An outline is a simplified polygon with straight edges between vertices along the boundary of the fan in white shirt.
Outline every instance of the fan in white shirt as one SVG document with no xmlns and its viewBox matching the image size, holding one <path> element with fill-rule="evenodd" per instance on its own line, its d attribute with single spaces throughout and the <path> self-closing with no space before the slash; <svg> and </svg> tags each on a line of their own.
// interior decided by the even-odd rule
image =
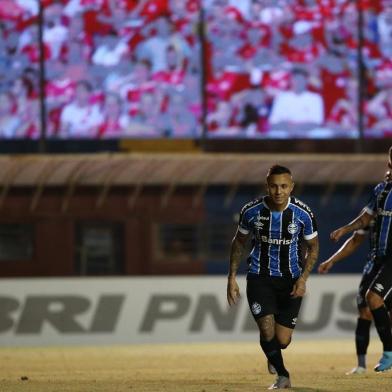
<svg viewBox="0 0 392 392">
<path fill-rule="evenodd" d="M 65 138 L 93 138 L 97 136 L 98 128 L 102 122 L 103 118 L 102 114 L 98 105 L 90 102 L 92 87 L 87 81 L 80 81 L 77 85 L 74 100 L 64 107 L 60 119 L 60 137 Z"/>
<path fill-rule="evenodd" d="M 284 129 L 288 131 L 306 131 L 321 126 L 324 121 L 324 106 L 322 97 L 319 93 L 312 92 L 307 89 L 307 72 L 301 69 L 294 69 L 292 75 L 292 89 L 288 91 L 283 91 L 277 94 L 273 102 L 271 115 L 269 121 L 273 129 Z"/>
<path fill-rule="evenodd" d="M 118 65 L 121 61 L 123 57 L 129 50 L 127 43 L 123 41 L 123 39 L 119 38 L 115 32 L 112 32 L 104 38 L 93 54 L 92 58 L 92 62 L 96 65 L 107 67 L 112 67 Z"/>
</svg>

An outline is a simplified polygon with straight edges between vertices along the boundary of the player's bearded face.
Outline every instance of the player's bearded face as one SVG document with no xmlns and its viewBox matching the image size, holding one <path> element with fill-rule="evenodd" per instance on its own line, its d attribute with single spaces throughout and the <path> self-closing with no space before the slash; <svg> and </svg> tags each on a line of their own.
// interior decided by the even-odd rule
<svg viewBox="0 0 392 392">
<path fill-rule="evenodd" d="M 291 175 L 287 174 L 275 174 L 277 175 L 272 175 L 268 178 L 267 183 L 267 187 L 268 193 L 272 201 L 275 205 L 279 206 L 287 204 L 288 200 L 293 189 L 294 185 Z"/>
</svg>

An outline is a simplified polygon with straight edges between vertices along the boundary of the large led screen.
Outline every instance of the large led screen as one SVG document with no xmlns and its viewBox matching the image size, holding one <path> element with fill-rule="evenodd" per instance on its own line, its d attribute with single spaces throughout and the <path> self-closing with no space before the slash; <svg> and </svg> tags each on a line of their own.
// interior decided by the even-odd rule
<svg viewBox="0 0 392 392">
<path fill-rule="evenodd" d="M 391 135 L 392 97 L 391 89 L 392 15 L 392 1 L 302 0 L 269 0 L 237 1 L 205 0 L 207 28 L 208 66 L 207 103 L 207 127 L 209 137 L 222 138 L 232 137 L 288 139 L 297 138 L 360 138 L 360 128 L 365 136 L 382 137 Z M 359 104 L 359 65 L 361 61 L 363 65 L 361 73 L 363 77 L 361 103 Z M 361 35 L 359 35 L 359 11 L 363 17 Z M 360 57 L 358 51 L 359 41 L 364 45 Z M 359 109 L 363 113 L 359 120 Z"/>
<path fill-rule="evenodd" d="M 43 127 L 48 139 L 199 138 L 317 139 L 366 137 L 379 138 L 392 137 L 392 0 L 212 0 L 41 0 L 0 0 L 0 139 L 39 139 Z M 43 8 L 43 17 L 39 18 L 39 3 Z"/>
</svg>

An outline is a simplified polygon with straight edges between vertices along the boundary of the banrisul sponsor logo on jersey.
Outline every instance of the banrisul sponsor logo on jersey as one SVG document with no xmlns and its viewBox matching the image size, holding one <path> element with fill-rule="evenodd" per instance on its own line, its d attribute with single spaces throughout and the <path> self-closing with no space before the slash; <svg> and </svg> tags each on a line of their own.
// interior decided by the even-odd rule
<svg viewBox="0 0 392 392">
<path fill-rule="evenodd" d="M 266 236 L 261 236 L 261 241 L 264 242 L 274 245 L 289 245 L 294 241 L 291 239 L 284 239 L 286 238 L 280 239 L 276 239 L 270 238 Z"/>
</svg>

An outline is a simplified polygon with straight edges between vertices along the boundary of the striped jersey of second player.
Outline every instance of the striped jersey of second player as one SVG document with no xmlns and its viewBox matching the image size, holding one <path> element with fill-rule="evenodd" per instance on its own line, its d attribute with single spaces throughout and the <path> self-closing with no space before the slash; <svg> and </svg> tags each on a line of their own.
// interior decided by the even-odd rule
<svg viewBox="0 0 392 392">
<path fill-rule="evenodd" d="M 286 207 L 283 211 L 274 211 L 269 208 L 266 202 L 266 195 L 245 205 L 241 210 L 238 231 L 246 235 L 251 233 L 253 236 L 253 247 L 248 260 L 249 265 L 248 278 L 260 276 L 270 276 L 296 278 L 302 273 L 302 264 L 301 243 L 302 239 L 309 240 L 317 236 L 317 228 L 315 219 L 313 213 L 307 205 L 294 197 L 290 197 L 289 201 Z"/>
<path fill-rule="evenodd" d="M 369 214 L 375 215 L 375 243 L 376 257 L 392 256 L 392 182 L 385 181 L 378 184 L 374 189 L 370 200 L 365 209 Z"/>
<path fill-rule="evenodd" d="M 368 235 L 369 242 L 368 243 L 369 247 L 369 251 L 367 255 L 367 260 L 362 273 L 365 274 L 369 274 L 373 268 L 374 266 L 376 254 L 376 241 L 375 222 L 373 219 L 368 226 L 362 229 L 357 230 L 356 233 L 357 233 L 364 236 Z"/>
</svg>

